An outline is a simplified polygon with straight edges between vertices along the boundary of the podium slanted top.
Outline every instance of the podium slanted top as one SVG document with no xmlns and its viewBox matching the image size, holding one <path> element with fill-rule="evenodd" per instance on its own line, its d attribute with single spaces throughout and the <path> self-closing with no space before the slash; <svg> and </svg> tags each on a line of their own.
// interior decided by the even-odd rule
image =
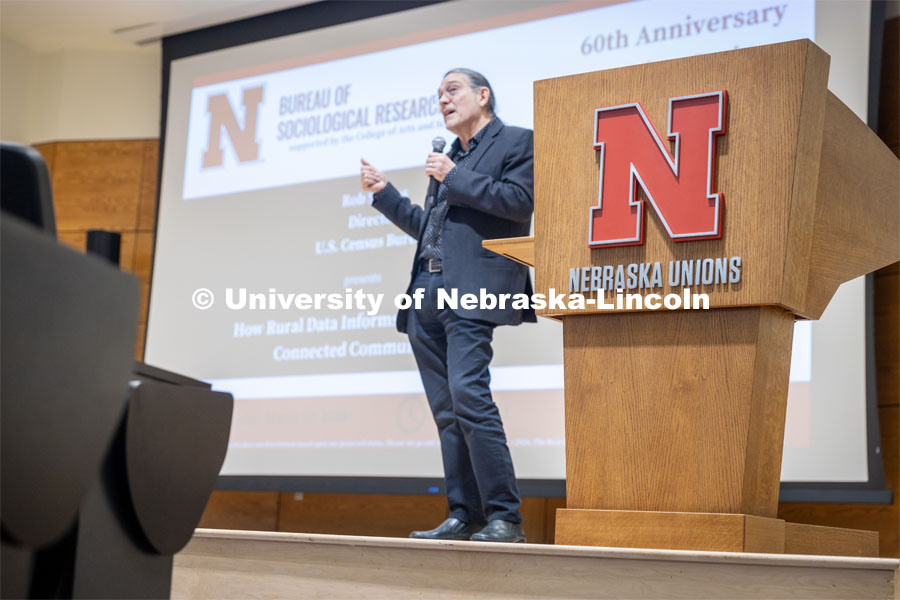
<svg viewBox="0 0 900 600">
<path fill-rule="evenodd" d="M 827 89 L 829 56 L 810 40 L 802 40 L 543 80 L 535 83 L 535 242 L 536 292 L 582 292 L 591 297 L 599 287 L 609 293 L 681 294 L 684 288 L 709 295 L 710 307 L 779 306 L 806 318 L 819 318 L 839 284 L 900 259 L 900 190 L 898 186 L 898 160 L 874 133 Z M 609 312 L 591 309 L 571 311 L 539 311 L 544 317 Z"/>
</svg>

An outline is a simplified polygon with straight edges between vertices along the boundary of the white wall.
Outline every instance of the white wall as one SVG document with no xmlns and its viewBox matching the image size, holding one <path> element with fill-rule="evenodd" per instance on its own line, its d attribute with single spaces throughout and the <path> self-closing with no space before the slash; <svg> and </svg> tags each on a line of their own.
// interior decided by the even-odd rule
<svg viewBox="0 0 900 600">
<path fill-rule="evenodd" d="M 0 139 L 22 143 L 30 142 L 28 131 L 28 103 L 30 80 L 32 81 L 37 70 L 38 55 L 24 46 L 4 36 L 0 40 Z"/>
<path fill-rule="evenodd" d="M 0 138 L 29 144 L 61 140 L 152 138 L 159 135 L 161 80 L 161 51 L 110 52 L 72 49 L 40 54 L 15 41 L 4 36 L 0 48 L 0 119 Z"/>
</svg>

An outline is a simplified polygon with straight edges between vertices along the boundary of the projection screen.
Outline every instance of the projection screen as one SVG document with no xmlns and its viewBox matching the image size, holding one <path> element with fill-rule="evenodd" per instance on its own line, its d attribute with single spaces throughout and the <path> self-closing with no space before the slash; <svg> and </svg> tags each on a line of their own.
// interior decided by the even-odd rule
<svg viewBox="0 0 900 600">
<path fill-rule="evenodd" d="M 803 38 L 813 39 L 832 55 L 831 89 L 865 121 L 869 24 L 868 3 L 740 1 L 678 2 L 650 1 L 549 3 L 450 2 L 187 57 L 171 62 L 157 232 L 145 356 L 150 364 L 208 381 L 236 397 L 232 434 L 222 475 L 436 478 L 443 475 L 437 437 L 407 340 L 394 329 L 394 296 L 406 290 L 415 242 L 372 209 L 358 179 L 361 157 L 385 171 L 394 185 L 420 204 L 425 194 L 424 160 L 434 136 L 455 139 L 443 126 L 435 92 L 444 72 L 459 65 L 482 71 L 494 85 L 499 118 L 511 125 L 532 127 L 532 83 L 539 79 Z M 861 279 L 843 286 L 821 321 L 796 323 L 782 477 L 784 481 L 864 482 L 867 478 L 864 284 Z M 497 328 L 491 374 L 494 397 L 501 410 L 519 478 L 561 481 L 565 476 L 561 326 L 543 319 L 539 324 Z M 309 294 L 309 307 L 281 307 L 285 297 Z"/>
</svg>

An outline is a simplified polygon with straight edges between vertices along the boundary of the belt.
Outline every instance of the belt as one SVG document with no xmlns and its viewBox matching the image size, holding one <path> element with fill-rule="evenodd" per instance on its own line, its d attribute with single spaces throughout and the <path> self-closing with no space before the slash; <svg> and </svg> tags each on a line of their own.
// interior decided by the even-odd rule
<svg viewBox="0 0 900 600">
<path fill-rule="evenodd" d="M 422 259 L 421 262 L 422 266 L 422 270 L 429 273 L 440 273 L 442 270 L 442 261 L 439 259 L 430 258 L 432 259 Z"/>
</svg>

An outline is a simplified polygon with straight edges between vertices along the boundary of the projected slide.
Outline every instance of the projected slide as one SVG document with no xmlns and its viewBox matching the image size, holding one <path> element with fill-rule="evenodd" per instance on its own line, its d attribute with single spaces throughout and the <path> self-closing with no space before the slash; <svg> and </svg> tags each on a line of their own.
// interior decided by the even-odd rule
<svg viewBox="0 0 900 600">
<path fill-rule="evenodd" d="M 627 2 L 592 9 L 566 4 L 513 13 L 513 3 L 486 3 L 496 14 L 415 33 L 383 16 L 377 24 L 355 23 L 334 28 L 353 41 L 355 31 L 368 41 L 329 47 L 335 32 L 301 34 L 178 60 L 172 64 L 159 218 L 146 351 L 146 362 L 209 381 L 236 396 L 234 423 L 224 474 L 384 476 L 440 477 L 442 470 L 436 434 L 406 337 L 395 330 L 395 297 L 407 289 L 415 242 L 368 205 L 370 198 L 360 190 L 359 163 L 363 157 L 385 171 L 394 185 L 419 204 L 425 196 L 424 160 L 434 136 L 455 139 L 444 127 L 435 92 L 445 71 L 462 65 L 485 73 L 495 89 L 498 115 L 507 124 L 532 127 L 532 83 L 539 79 L 814 36 L 814 3 L 802 1 L 772 2 L 748 0 L 737 2 Z M 557 479 L 565 477 L 561 327 L 544 319 L 540 324 L 497 328 L 491 380 L 520 478 Z M 808 444 L 812 341 L 807 323 L 796 338 L 791 388 L 806 394 L 791 414 L 807 421 L 788 426 L 788 444 Z M 430 23 L 442 23 L 452 6 L 422 8 Z"/>
</svg>

